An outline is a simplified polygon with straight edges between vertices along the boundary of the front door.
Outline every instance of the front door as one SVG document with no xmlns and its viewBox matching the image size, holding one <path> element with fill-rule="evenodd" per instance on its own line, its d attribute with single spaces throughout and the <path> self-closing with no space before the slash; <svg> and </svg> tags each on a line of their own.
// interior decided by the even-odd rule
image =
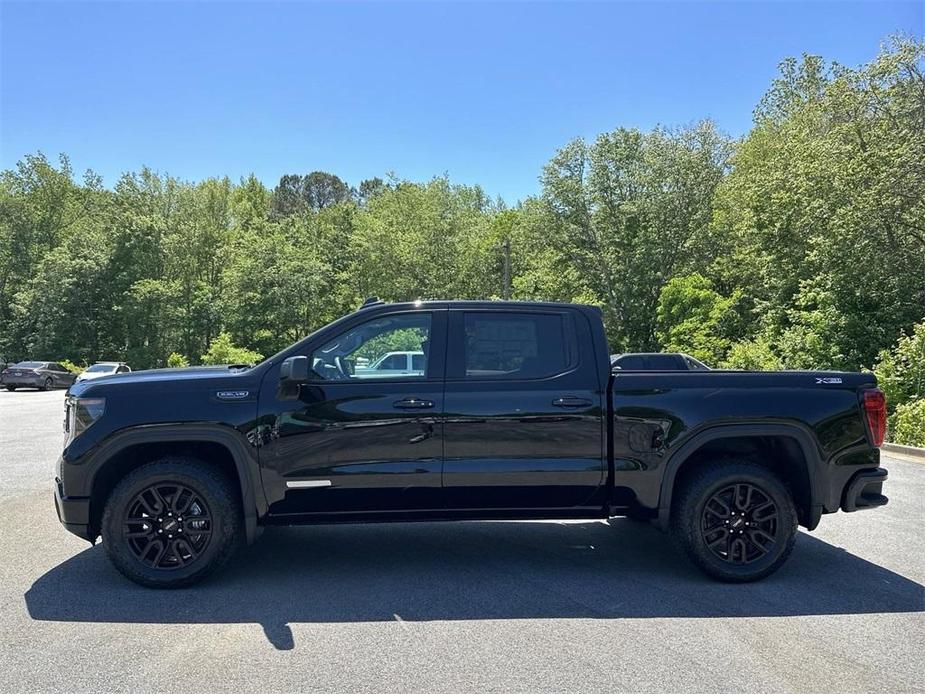
<svg viewBox="0 0 925 694">
<path fill-rule="evenodd" d="M 273 383 L 263 385 L 261 401 L 262 425 L 269 428 L 261 437 L 260 461 L 272 516 L 318 515 L 340 517 L 377 513 L 416 512 L 442 508 L 443 386 L 446 310 L 389 313 L 346 326 L 340 333 L 306 349 L 312 366 L 310 382 L 299 387 L 296 393 L 273 392 Z M 380 369 L 383 357 L 392 353 L 417 355 L 416 369 Z"/>
<path fill-rule="evenodd" d="M 602 388 L 599 382 L 590 329 L 582 313 L 542 307 L 534 310 L 454 310 L 450 312 L 444 434 L 445 445 L 444 482 L 448 507 L 457 511 L 493 509 L 503 512 L 546 514 L 551 510 L 572 510 L 602 506 L 606 469 Z"/>
</svg>

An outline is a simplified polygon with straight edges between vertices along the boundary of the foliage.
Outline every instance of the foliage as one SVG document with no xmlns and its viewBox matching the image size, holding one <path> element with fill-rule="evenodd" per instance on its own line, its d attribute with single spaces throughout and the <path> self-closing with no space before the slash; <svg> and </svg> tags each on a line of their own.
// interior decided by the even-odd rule
<svg viewBox="0 0 925 694">
<path fill-rule="evenodd" d="M 925 321 L 915 325 L 911 334 L 901 336 L 892 350 L 882 350 L 874 370 L 880 387 L 886 395 L 888 405 L 891 409 L 915 399 L 925 399 Z"/>
<path fill-rule="evenodd" d="M 781 74 L 757 108 L 755 126 L 736 149 L 730 172 L 717 191 L 713 234 L 730 251 L 718 258 L 712 270 L 723 286 L 738 287 L 757 304 L 755 331 L 763 333 L 785 361 L 794 368 L 856 368 L 873 363 L 879 351 L 925 315 L 925 127 L 925 45 L 909 39 L 896 39 L 871 63 L 856 69 L 824 64 L 818 56 L 784 62 Z"/>
<path fill-rule="evenodd" d="M 925 447 L 925 398 L 918 398 L 900 404 L 890 419 L 890 440 L 894 443 L 912 446 Z"/>
<path fill-rule="evenodd" d="M 671 279 L 661 290 L 656 314 L 657 322 L 657 337 L 662 348 L 667 351 L 685 352 L 711 365 L 715 365 L 725 358 L 735 336 L 741 333 L 741 296 L 737 290 L 731 297 L 723 297 L 713 289 L 712 282 L 698 273 Z"/>
<path fill-rule="evenodd" d="M 262 354 L 234 345 L 230 333 L 222 332 L 211 343 L 208 350 L 201 358 L 202 364 L 211 365 L 231 365 L 238 364 L 253 365 L 264 359 Z"/>
<path fill-rule="evenodd" d="M 76 375 L 78 375 L 84 371 L 87 367 L 78 365 L 67 359 L 63 359 L 58 361 L 58 363 L 66 368 L 70 372 Z"/>
<path fill-rule="evenodd" d="M 189 361 L 185 356 L 177 352 L 173 352 L 167 357 L 166 366 L 169 368 L 184 368 L 189 366 Z"/>
<path fill-rule="evenodd" d="M 774 352 L 766 339 L 759 335 L 756 339 L 739 342 L 732 345 L 725 360 L 720 363 L 721 368 L 747 370 L 766 370 L 770 371 L 783 369 L 784 367 L 780 359 Z"/>
<path fill-rule="evenodd" d="M 579 138 L 560 150 L 544 170 L 542 181 L 550 218 L 549 237 L 564 250 L 563 256 L 577 268 L 582 285 L 574 288 L 572 292 L 591 294 L 602 305 L 613 351 L 650 350 L 658 347 L 655 324 L 657 304 L 662 287 L 672 278 L 710 260 L 713 248 L 708 240 L 714 192 L 721 181 L 731 149 L 731 142 L 716 131 L 711 122 L 705 121 L 691 128 L 675 131 L 659 128 L 649 133 L 621 128 L 601 135 L 590 145 Z"/>
</svg>

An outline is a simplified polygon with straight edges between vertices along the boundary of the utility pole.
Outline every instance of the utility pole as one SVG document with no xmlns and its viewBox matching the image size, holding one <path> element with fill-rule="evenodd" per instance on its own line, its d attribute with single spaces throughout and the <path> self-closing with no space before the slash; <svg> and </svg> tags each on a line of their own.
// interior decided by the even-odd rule
<svg viewBox="0 0 925 694">
<path fill-rule="evenodd" d="M 511 269 L 510 246 L 510 240 L 507 236 L 502 243 L 503 261 L 503 290 L 502 295 L 504 300 L 510 300 L 511 296 Z"/>
</svg>

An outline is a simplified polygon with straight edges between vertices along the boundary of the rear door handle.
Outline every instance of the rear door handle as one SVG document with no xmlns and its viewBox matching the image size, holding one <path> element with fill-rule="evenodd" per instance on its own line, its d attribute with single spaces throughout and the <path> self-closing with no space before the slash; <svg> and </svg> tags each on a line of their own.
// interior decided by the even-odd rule
<svg viewBox="0 0 925 694">
<path fill-rule="evenodd" d="M 428 409 L 434 407 L 434 401 L 413 397 L 409 397 L 394 402 L 392 407 L 399 409 Z"/>
<path fill-rule="evenodd" d="M 567 408 L 573 408 L 588 407 L 593 404 L 591 400 L 572 396 L 565 396 L 557 398 L 552 401 L 552 406 Z"/>
</svg>

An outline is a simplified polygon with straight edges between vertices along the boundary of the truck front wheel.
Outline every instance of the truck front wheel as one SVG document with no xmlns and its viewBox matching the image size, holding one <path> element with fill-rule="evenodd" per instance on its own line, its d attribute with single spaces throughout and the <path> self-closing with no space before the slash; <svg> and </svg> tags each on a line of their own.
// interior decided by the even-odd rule
<svg viewBox="0 0 925 694">
<path fill-rule="evenodd" d="M 672 528 L 674 536 L 691 560 L 708 575 L 726 582 L 745 582 L 758 580 L 775 572 L 786 560 L 794 547 L 797 525 L 797 514 L 791 495 L 782 481 L 768 469 L 755 463 L 735 461 L 709 464 L 685 479 L 672 510 Z"/>
<path fill-rule="evenodd" d="M 187 586 L 197 582 L 216 569 L 228 559 L 240 542 L 242 534 L 241 512 L 236 494 L 230 480 L 217 469 L 197 459 L 171 456 L 139 467 L 122 479 L 111 493 L 104 510 L 101 532 L 108 556 L 119 571 L 137 583 L 154 588 L 173 588 Z"/>
</svg>

